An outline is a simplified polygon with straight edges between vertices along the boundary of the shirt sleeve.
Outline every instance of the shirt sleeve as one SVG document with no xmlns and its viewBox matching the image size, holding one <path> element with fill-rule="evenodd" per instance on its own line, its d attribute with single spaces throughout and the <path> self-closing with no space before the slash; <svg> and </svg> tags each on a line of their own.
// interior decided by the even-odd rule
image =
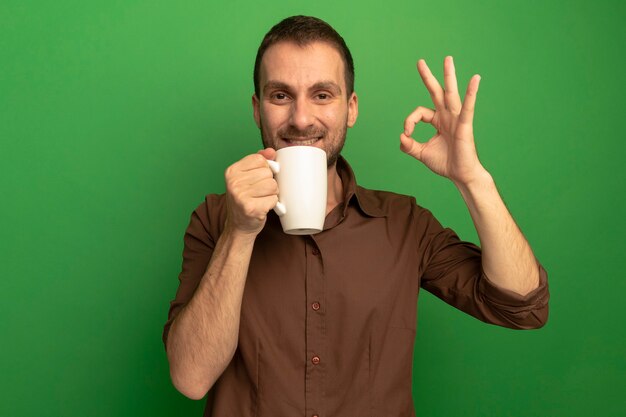
<svg viewBox="0 0 626 417">
<path fill-rule="evenodd" d="M 419 208 L 419 224 L 424 231 L 420 234 L 421 238 L 420 246 L 424 251 L 421 281 L 422 287 L 447 303 L 487 323 L 515 329 L 532 329 L 541 327 L 547 322 L 549 295 L 546 272 L 542 265 L 536 260 L 539 271 L 540 280 L 538 288 L 523 296 L 512 291 L 499 287 L 488 279 L 482 268 L 480 248 L 474 244 L 460 240 L 453 230 L 443 227 L 427 209 Z"/>
<path fill-rule="evenodd" d="M 212 237 L 209 228 L 209 221 L 207 205 L 209 198 L 192 212 L 190 221 L 184 235 L 184 244 L 182 266 L 181 272 L 178 277 L 179 283 L 175 298 L 171 301 L 167 320 L 164 326 L 162 337 L 165 348 L 167 348 L 167 339 L 169 331 L 173 321 L 183 308 L 191 299 L 197 288 L 205 272 L 214 250 L 215 246 L 215 241 Z"/>
</svg>

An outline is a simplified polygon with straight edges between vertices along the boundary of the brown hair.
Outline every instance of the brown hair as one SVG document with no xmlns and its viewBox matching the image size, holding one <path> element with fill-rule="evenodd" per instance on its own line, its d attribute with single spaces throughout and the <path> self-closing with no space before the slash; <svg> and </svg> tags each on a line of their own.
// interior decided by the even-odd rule
<svg viewBox="0 0 626 417">
<path fill-rule="evenodd" d="M 304 46 L 317 41 L 325 42 L 336 48 L 342 57 L 344 63 L 347 94 L 348 99 L 354 90 L 354 66 L 351 54 L 344 40 L 330 25 L 319 18 L 299 15 L 286 18 L 271 28 L 269 32 L 264 37 L 258 49 L 253 74 L 255 93 L 257 97 L 260 97 L 259 78 L 260 66 L 262 58 L 267 49 L 274 44 L 284 41 L 293 42 L 300 46 Z"/>
</svg>

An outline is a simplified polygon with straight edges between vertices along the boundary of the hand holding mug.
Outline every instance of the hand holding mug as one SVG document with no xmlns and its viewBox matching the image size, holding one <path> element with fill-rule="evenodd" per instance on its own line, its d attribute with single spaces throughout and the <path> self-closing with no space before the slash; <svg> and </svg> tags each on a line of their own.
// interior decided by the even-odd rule
<svg viewBox="0 0 626 417">
<path fill-rule="evenodd" d="M 278 201 L 278 185 L 269 166 L 267 161 L 275 159 L 276 151 L 268 147 L 256 154 L 249 155 L 227 168 L 225 176 L 228 212 L 227 217 L 227 225 L 240 232 L 256 235 L 263 229 L 268 212 L 275 207 Z"/>
</svg>

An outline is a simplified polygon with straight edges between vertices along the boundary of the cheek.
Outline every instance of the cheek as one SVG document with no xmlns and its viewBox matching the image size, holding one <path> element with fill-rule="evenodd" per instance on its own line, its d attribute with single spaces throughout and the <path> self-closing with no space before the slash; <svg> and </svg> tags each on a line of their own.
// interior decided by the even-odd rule
<svg viewBox="0 0 626 417">
<path fill-rule="evenodd" d="M 345 126 L 347 119 L 347 112 L 344 111 L 344 109 L 340 109 L 334 108 L 336 109 L 332 109 L 324 110 L 323 114 L 323 118 L 327 126 L 332 127 L 341 127 Z"/>
<path fill-rule="evenodd" d="M 266 109 L 262 109 L 261 116 L 262 122 L 265 128 L 270 130 L 274 130 L 281 126 L 288 118 L 288 111 L 283 107 L 277 107 L 279 108 Z"/>
</svg>

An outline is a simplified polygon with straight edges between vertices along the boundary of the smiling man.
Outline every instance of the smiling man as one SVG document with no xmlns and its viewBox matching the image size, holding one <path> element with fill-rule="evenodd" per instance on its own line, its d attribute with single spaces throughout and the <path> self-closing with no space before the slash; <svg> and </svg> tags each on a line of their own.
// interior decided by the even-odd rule
<svg viewBox="0 0 626 417">
<path fill-rule="evenodd" d="M 405 119 L 399 147 L 436 173 L 452 180 L 464 198 L 483 247 L 461 241 L 452 230 L 442 227 L 432 214 L 409 196 L 360 188 L 347 161 L 340 156 L 348 128 L 356 123 L 358 112 L 352 57 L 343 39 L 326 23 L 313 17 L 297 16 L 285 19 L 270 30 L 259 47 L 254 72 L 253 112 L 265 148 L 232 164 L 225 173 L 226 194 L 210 194 L 193 213 L 186 233 L 180 284 L 163 333 L 173 384 L 187 397 L 200 400 L 208 393 L 205 416 L 414 416 L 411 375 L 417 300 L 420 287 L 484 322 L 516 329 L 538 328 L 546 323 L 548 312 L 547 276 L 503 203 L 491 177 L 477 159 L 472 126 L 479 76 L 471 78 L 463 102 L 459 96 L 452 57 L 444 60 L 444 89 L 439 84 L 422 59 L 416 65 L 433 101 L 434 109 L 420 106 Z M 298 236 L 283 234 L 278 217 L 271 211 L 278 201 L 278 188 L 267 162 L 275 157 L 275 150 L 289 146 L 314 146 L 325 150 L 328 158 L 328 200 L 324 230 L 316 235 Z M 410 138 L 416 122 L 432 123 L 438 133 L 424 144 Z"/>
<path fill-rule="evenodd" d="M 315 38 L 317 33 L 312 31 L 309 37 L 303 37 L 296 42 L 280 40 L 270 36 L 265 40 L 260 47 L 254 74 L 255 92 L 253 98 L 254 118 L 260 130 L 265 148 L 276 150 L 286 146 L 316 146 L 326 151 L 328 163 L 328 181 L 327 214 L 342 200 L 342 183 L 336 171 L 336 162 L 344 144 L 348 127 L 352 127 L 356 121 L 358 113 L 357 97 L 353 90 L 353 63 L 350 55 L 344 60 L 341 54 L 341 43 L 334 44 Z M 346 76 L 346 67 L 350 74 Z"/>
</svg>

